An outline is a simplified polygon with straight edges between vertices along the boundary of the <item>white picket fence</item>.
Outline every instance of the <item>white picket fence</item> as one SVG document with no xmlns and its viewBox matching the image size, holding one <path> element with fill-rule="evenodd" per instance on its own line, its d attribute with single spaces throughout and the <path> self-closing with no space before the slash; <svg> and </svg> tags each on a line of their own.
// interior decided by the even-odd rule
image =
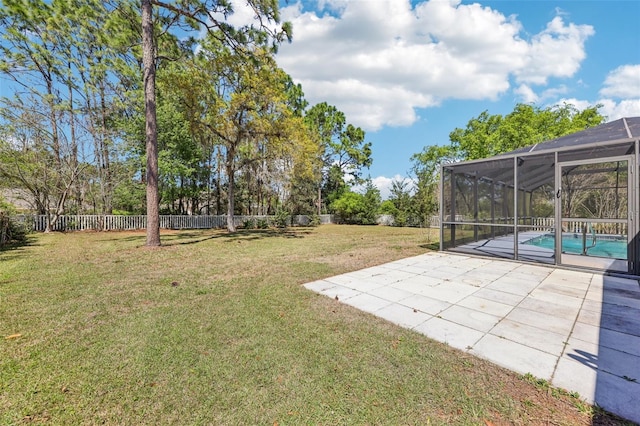
<svg viewBox="0 0 640 426">
<path fill-rule="evenodd" d="M 131 230 L 146 229 L 146 215 L 65 215 L 59 217 L 52 227 L 52 231 L 81 231 L 85 230 L 106 231 Z M 203 229 L 226 228 L 227 224 L 227 215 L 160 215 L 160 229 Z M 25 225 L 27 229 L 35 231 L 45 231 L 48 219 L 46 215 L 18 215 L 14 219 Z M 240 227 L 248 222 L 252 222 L 252 227 L 258 227 L 261 223 L 271 226 L 275 225 L 275 216 L 259 215 L 251 216 L 237 215 L 233 217 L 235 226 Z M 591 223 L 593 232 L 597 234 L 613 234 L 626 235 L 627 229 L 626 223 Z M 534 231 L 551 231 L 554 227 L 554 218 L 526 218 L 526 229 Z M 584 222 L 575 221 L 563 221 L 563 232 L 581 233 Z M 295 215 L 289 223 L 295 226 L 306 226 L 310 224 L 311 218 L 305 215 Z M 320 215 L 320 224 L 326 224 L 337 223 L 334 215 Z M 391 225 L 390 218 L 381 215 L 378 224 Z M 440 217 L 434 216 L 430 225 L 438 228 Z M 504 218 L 498 223 L 507 224 L 512 224 L 513 218 Z M 457 216 L 455 221 L 466 222 L 462 216 Z"/>
<path fill-rule="evenodd" d="M 86 230 L 105 231 L 138 230 L 146 228 L 146 215 L 133 215 L 129 216 L 119 215 L 64 215 L 59 217 L 52 227 L 52 231 L 82 231 Z M 200 216 L 180 215 L 160 215 L 160 229 L 202 229 L 223 228 L 227 227 L 227 215 L 204 215 Z M 34 231 L 45 231 L 48 219 L 46 215 L 17 215 L 16 220 L 22 223 L 28 228 Z M 239 227 L 250 221 L 255 228 L 261 222 L 272 226 L 275 221 L 275 216 L 248 216 L 238 215 L 233 217 L 234 224 Z M 294 215 L 292 225 L 305 226 L 310 224 L 311 218 L 305 215 Z M 334 223 L 333 215 L 320 215 L 320 224 Z"/>
</svg>

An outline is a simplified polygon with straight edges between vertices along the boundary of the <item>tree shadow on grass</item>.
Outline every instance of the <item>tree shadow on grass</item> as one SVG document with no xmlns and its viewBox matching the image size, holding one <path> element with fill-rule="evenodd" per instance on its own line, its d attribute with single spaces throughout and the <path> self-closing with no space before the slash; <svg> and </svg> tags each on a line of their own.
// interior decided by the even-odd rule
<svg viewBox="0 0 640 426">
<path fill-rule="evenodd" d="M 294 228 L 258 229 L 249 230 L 241 229 L 231 233 L 221 229 L 184 230 L 161 230 L 161 247 L 168 247 L 180 245 L 190 245 L 212 240 L 220 240 L 230 242 L 258 240 L 268 238 L 303 238 L 312 233 L 312 228 L 304 227 L 298 227 Z M 144 247 L 146 237 L 143 230 L 138 231 L 130 231 L 136 234 L 124 236 L 122 235 L 128 231 L 120 232 L 113 232 L 107 233 L 111 236 L 98 241 L 116 241 L 138 243 L 138 246 Z"/>
<path fill-rule="evenodd" d="M 439 242 L 434 242 L 432 243 L 422 244 L 418 247 L 434 251 L 439 251 L 440 247 L 440 246 Z"/>
<path fill-rule="evenodd" d="M 14 260 L 23 255 L 26 247 L 36 246 L 36 239 L 32 236 L 27 235 L 25 241 L 17 242 L 13 242 L 3 247 L 0 247 L 0 262 Z"/>
<path fill-rule="evenodd" d="M 249 230 L 241 229 L 233 233 L 229 233 L 225 230 L 219 229 L 185 230 L 161 230 L 161 244 L 160 248 L 181 245 L 188 245 L 200 243 L 211 240 L 225 240 L 229 242 L 258 240 L 268 238 L 302 238 L 311 234 L 313 228 L 305 227 L 260 229 Z M 133 231 L 120 231 L 94 232 L 101 234 L 102 238 L 94 240 L 98 242 L 112 242 L 116 241 L 133 243 L 140 247 L 144 247 L 146 238 L 144 229 Z M 25 247 L 37 245 L 34 236 L 27 236 L 26 242 L 15 242 L 4 247 L 0 247 L 0 261 L 6 261 L 14 259 L 23 254 Z"/>
<path fill-rule="evenodd" d="M 229 233 L 225 231 L 216 231 L 213 235 L 205 236 L 190 232 L 174 234 L 162 237 L 163 241 L 162 245 L 166 246 L 195 244 L 210 240 L 219 239 L 227 242 L 252 241 L 268 238 L 303 238 L 311 233 L 310 228 L 283 228 L 281 229 L 239 230 L 233 233 Z"/>
</svg>

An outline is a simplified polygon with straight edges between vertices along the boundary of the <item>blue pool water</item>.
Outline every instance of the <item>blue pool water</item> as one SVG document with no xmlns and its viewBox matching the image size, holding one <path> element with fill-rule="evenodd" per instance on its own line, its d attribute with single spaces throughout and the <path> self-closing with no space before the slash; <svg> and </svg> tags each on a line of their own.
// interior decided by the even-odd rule
<svg viewBox="0 0 640 426">
<path fill-rule="evenodd" d="M 627 244 L 626 240 L 620 239 L 598 239 L 596 236 L 596 243 L 594 247 L 589 247 L 592 245 L 591 236 L 587 236 L 587 254 L 591 256 L 603 257 L 619 259 L 627 259 Z M 582 254 L 582 236 L 575 237 L 572 233 L 571 235 L 563 235 L 562 240 L 562 252 L 572 254 Z M 555 239 L 553 235 L 543 235 L 524 242 L 527 244 L 554 250 L 555 246 Z"/>
</svg>

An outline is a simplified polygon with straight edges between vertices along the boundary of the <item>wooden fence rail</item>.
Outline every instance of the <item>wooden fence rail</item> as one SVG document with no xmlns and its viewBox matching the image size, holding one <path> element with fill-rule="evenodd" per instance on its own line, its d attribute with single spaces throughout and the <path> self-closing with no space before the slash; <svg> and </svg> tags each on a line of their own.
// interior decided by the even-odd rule
<svg viewBox="0 0 640 426">
<path fill-rule="evenodd" d="M 82 231 L 86 230 L 105 231 L 138 230 L 146 228 L 146 215 L 133 215 L 129 216 L 119 215 L 65 215 L 59 217 L 50 229 L 54 231 Z M 200 216 L 178 215 L 160 215 L 160 229 L 202 229 L 223 228 L 227 227 L 227 215 L 206 215 Z M 16 220 L 24 225 L 29 229 L 35 231 L 44 231 L 47 227 L 47 215 L 17 215 Z M 234 223 L 238 228 L 250 221 L 256 227 L 260 221 L 272 226 L 275 222 L 275 216 L 244 216 L 238 215 L 233 217 Z M 303 215 L 296 215 L 291 218 L 293 225 L 304 226 L 311 224 L 311 217 Z M 334 223 L 333 215 L 320 215 L 320 224 Z"/>
</svg>

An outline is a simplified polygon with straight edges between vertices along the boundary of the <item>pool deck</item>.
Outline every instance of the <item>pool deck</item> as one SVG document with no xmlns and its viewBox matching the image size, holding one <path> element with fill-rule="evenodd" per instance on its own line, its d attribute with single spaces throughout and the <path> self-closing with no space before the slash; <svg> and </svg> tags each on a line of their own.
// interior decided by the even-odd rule
<svg viewBox="0 0 640 426">
<path fill-rule="evenodd" d="M 549 381 L 553 385 L 579 394 L 582 399 L 640 424 L 640 284 L 637 280 L 608 276 L 586 271 L 581 271 L 452 253 L 431 252 L 425 254 L 305 284 L 306 288 L 419 333 L 522 374 L 530 374 Z"/>
<path fill-rule="evenodd" d="M 514 253 L 513 234 L 512 234 L 491 239 L 481 240 L 458 246 L 453 249 L 457 252 L 485 256 L 490 256 L 505 259 L 514 259 Z M 532 262 L 543 263 L 551 265 L 555 265 L 555 259 L 554 250 L 529 244 L 526 242 L 548 233 L 542 232 L 527 231 L 518 233 L 518 257 L 522 260 Z M 563 263 L 569 263 L 575 266 L 596 268 L 602 270 L 623 271 L 627 271 L 627 265 L 626 261 L 602 257 L 588 256 L 581 256 L 572 254 L 562 253 Z"/>
</svg>

